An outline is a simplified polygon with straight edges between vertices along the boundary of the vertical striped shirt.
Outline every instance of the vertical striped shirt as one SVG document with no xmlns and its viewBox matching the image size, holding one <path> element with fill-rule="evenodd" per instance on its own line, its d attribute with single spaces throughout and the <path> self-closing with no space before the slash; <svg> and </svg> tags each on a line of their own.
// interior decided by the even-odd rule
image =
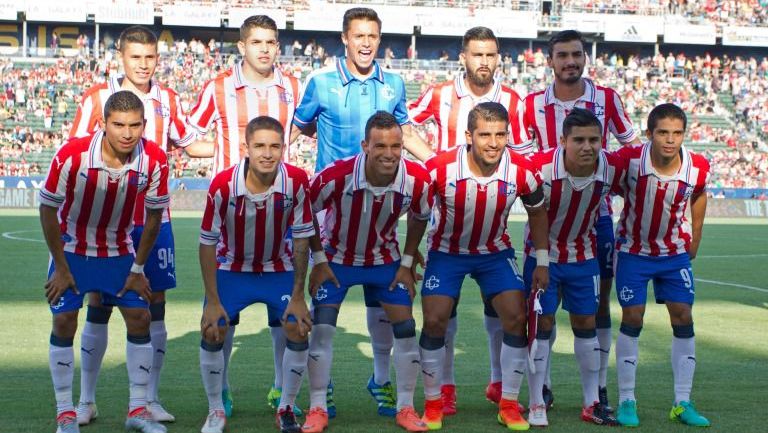
<svg viewBox="0 0 768 433">
<path fill-rule="evenodd" d="M 274 79 L 269 83 L 256 85 L 250 82 L 244 77 L 241 61 L 232 68 L 206 83 L 188 117 L 190 135 L 196 138 L 206 134 L 215 124 L 216 130 L 216 145 L 214 151 L 213 174 L 217 174 L 237 163 L 246 156 L 245 130 L 250 120 L 256 117 L 266 115 L 278 120 L 285 128 L 285 144 L 289 143 L 291 123 L 299 96 L 300 87 L 297 79 L 291 76 L 283 75 L 278 68 L 274 68 Z M 283 155 L 283 162 L 291 160 L 287 145 Z"/>
<path fill-rule="evenodd" d="M 557 263 L 571 263 L 585 261 L 596 257 L 596 233 L 594 227 L 598 216 L 600 204 L 612 193 L 619 193 L 624 171 L 623 166 L 617 157 L 605 151 L 600 152 L 593 174 L 584 185 L 575 186 L 565 168 L 565 151 L 561 145 L 556 148 L 534 154 L 532 158 L 534 166 L 539 172 L 543 183 L 543 191 L 547 208 L 549 232 L 549 250 L 550 260 Z M 532 255 L 534 251 L 528 225 L 526 225 L 526 253 Z"/>
<path fill-rule="evenodd" d="M 429 174 L 423 166 L 418 163 L 401 159 L 394 181 L 386 187 L 378 188 L 371 186 L 367 181 L 365 174 L 366 155 L 361 152 L 358 156 L 349 158 L 332 165 L 314 176 L 310 189 L 312 208 L 315 213 L 326 210 L 324 222 L 324 248 L 329 259 L 335 263 L 353 266 L 367 266 L 387 264 L 400 259 L 397 231 L 398 219 L 405 214 L 420 220 L 427 220 L 431 217 L 432 197 L 432 182 Z"/>
<path fill-rule="evenodd" d="M 624 206 L 617 231 L 616 242 L 616 250 L 646 256 L 671 256 L 687 252 L 690 246 L 692 231 L 685 214 L 689 199 L 693 196 L 705 192 L 710 170 L 709 162 L 702 156 L 688 151 L 685 147 L 681 148 L 682 164 L 676 175 L 666 176 L 658 174 L 652 165 L 651 156 L 651 142 L 640 146 L 621 149 L 615 153 L 622 159 L 627 171 L 623 185 Z"/>
<path fill-rule="evenodd" d="M 501 84 L 499 80 L 495 80 L 489 92 L 481 96 L 474 96 L 466 85 L 463 74 L 453 80 L 440 83 L 430 87 L 415 101 L 409 105 L 409 114 L 412 121 L 417 124 L 423 124 L 431 119 L 438 125 L 438 140 L 435 152 L 441 152 L 466 143 L 465 130 L 466 132 L 469 112 L 477 105 L 484 102 L 497 102 L 504 106 L 509 113 L 510 135 L 510 143 L 519 145 L 528 141 L 528 136 L 523 121 L 523 102 L 518 94 L 512 89 Z"/>
<path fill-rule="evenodd" d="M 85 256 L 108 257 L 133 254 L 134 250 L 130 233 L 133 228 L 134 207 L 140 205 L 150 209 L 166 209 L 170 202 L 168 187 L 168 166 L 165 153 L 154 145 L 148 146 L 144 138 L 140 139 L 129 160 L 121 169 L 111 169 L 105 166 L 102 156 L 103 131 L 97 131 L 94 135 L 70 140 L 58 150 L 52 161 L 47 178 L 39 193 L 40 204 L 57 208 L 65 251 Z M 138 203 L 140 193 L 144 195 L 144 203 Z"/>
<path fill-rule="evenodd" d="M 470 156 L 468 146 L 462 145 L 437 155 L 428 160 L 426 164 L 435 185 L 435 205 L 433 209 L 433 222 L 429 230 L 428 239 L 429 249 L 452 254 L 485 254 L 498 252 L 512 247 L 509 237 L 506 231 L 509 211 L 517 197 L 525 196 L 534 192 L 542 182 L 531 168 L 530 162 L 510 149 L 504 150 L 499 166 L 490 178 L 477 178 L 470 171 L 467 160 Z"/>
<path fill-rule="evenodd" d="M 218 269 L 240 272 L 282 272 L 292 270 L 292 253 L 285 239 L 287 230 L 291 227 L 293 239 L 311 237 L 314 233 L 310 204 L 307 198 L 309 182 L 306 173 L 301 169 L 283 162 L 279 164 L 274 182 L 264 194 L 253 194 L 246 189 L 246 176 L 249 170 L 247 158 L 215 176 L 210 185 L 199 238 L 200 243 L 206 245 L 217 245 Z"/>
<path fill-rule="evenodd" d="M 317 125 L 317 146 L 316 173 L 334 162 L 360 153 L 366 122 L 375 112 L 380 110 L 392 113 L 401 125 L 409 123 L 406 105 L 404 82 L 399 75 L 384 71 L 374 60 L 372 73 L 368 78 L 361 80 L 352 75 L 346 65 L 346 57 L 339 57 L 334 64 L 314 71 L 307 77 L 301 98 L 292 121 L 301 129 L 316 121 Z"/>
</svg>

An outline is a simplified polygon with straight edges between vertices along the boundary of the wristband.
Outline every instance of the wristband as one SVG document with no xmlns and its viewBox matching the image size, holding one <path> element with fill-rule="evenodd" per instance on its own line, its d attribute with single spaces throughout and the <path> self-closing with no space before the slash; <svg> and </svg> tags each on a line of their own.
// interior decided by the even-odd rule
<svg viewBox="0 0 768 433">
<path fill-rule="evenodd" d="M 537 262 L 537 266 L 549 267 L 549 251 L 547 250 L 540 249 L 535 251 L 535 255 Z"/>
<path fill-rule="evenodd" d="M 131 273 L 142 274 L 143 274 L 144 269 L 144 265 L 138 265 L 138 264 L 134 262 L 131 267 L 130 270 Z"/>
<path fill-rule="evenodd" d="M 324 251 L 322 250 L 318 251 L 312 252 L 312 255 L 313 265 L 317 265 L 321 264 L 326 263 L 328 262 L 327 257 Z"/>
<path fill-rule="evenodd" d="M 400 265 L 402 267 L 411 268 L 413 264 L 414 257 L 413 256 L 408 254 L 404 254 L 401 258 Z"/>
</svg>

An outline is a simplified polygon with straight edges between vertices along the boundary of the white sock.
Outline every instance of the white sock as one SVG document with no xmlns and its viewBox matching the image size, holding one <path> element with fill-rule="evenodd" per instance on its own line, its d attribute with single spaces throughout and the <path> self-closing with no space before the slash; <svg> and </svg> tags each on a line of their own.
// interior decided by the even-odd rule
<svg viewBox="0 0 768 433">
<path fill-rule="evenodd" d="M 493 317 L 484 315 L 484 323 L 488 339 L 488 344 L 490 364 L 490 382 L 495 383 L 500 382 L 502 377 L 500 356 L 503 337 L 503 332 L 500 319 L 497 317 Z"/>
<path fill-rule="evenodd" d="M 139 343 L 135 343 L 128 340 L 126 347 L 126 367 L 128 371 L 129 391 L 129 412 L 147 405 L 147 386 L 151 374 L 153 355 L 152 345 L 150 341 Z"/>
<path fill-rule="evenodd" d="M 582 385 L 583 399 L 584 407 L 589 407 L 595 402 L 599 401 L 598 391 L 600 364 L 600 347 L 597 336 L 589 338 L 584 338 L 574 337 L 574 352 L 579 366 Z"/>
<path fill-rule="evenodd" d="M 164 363 L 167 347 L 167 333 L 164 319 L 150 322 L 150 334 L 153 353 L 152 369 L 147 390 L 147 398 L 149 402 L 159 401 L 158 391 L 159 389 L 160 374 Z"/>
<path fill-rule="evenodd" d="M 610 351 L 612 343 L 612 336 L 611 327 L 606 328 L 596 328 L 600 351 L 599 386 L 601 388 L 607 387 L 607 375 Z"/>
<path fill-rule="evenodd" d="M 513 347 L 505 342 L 503 342 L 501 350 L 502 380 L 502 398 L 509 400 L 517 400 L 523 379 L 527 366 L 527 345 L 520 347 Z"/>
<path fill-rule="evenodd" d="M 374 382 L 380 386 L 390 381 L 389 376 L 392 349 L 394 337 L 391 324 L 383 308 L 379 307 L 366 307 L 366 313 L 368 330 L 370 335 L 373 354 Z"/>
<path fill-rule="evenodd" d="M 528 372 L 529 406 L 540 405 L 544 404 L 542 389 L 546 374 L 546 367 L 550 354 L 550 350 L 549 339 L 537 339 L 535 351 L 533 354 L 534 364 L 536 368 L 535 373 Z"/>
<path fill-rule="evenodd" d="M 224 365 L 225 365 L 223 350 L 210 351 L 201 347 L 199 351 L 201 376 L 208 400 L 209 410 L 224 410 L 222 395 Z"/>
<path fill-rule="evenodd" d="M 683 401 L 690 401 L 690 396 L 692 388 L 696 363 L 695 354 L 695 337 L 685 338 L 681 338 L 673 337 L 671 353 L 671 358 L 673 369 L 675 401 L 676 405 Z"/>
<path fill-rule="evenodd" d="M 434 350 L 430 350 L 420 347 L 421 363 L 424 393 L 426 399 L 431 400 L 441 397 L 442 375 L 444 370 L 443 365 L 446 355 L 446 350 L 444 346 Z"/>
<path fill-rule="evenodd" d="M 553 346 L 554 346 L 557 334 L 557 325 L 554 321 L 549 341 L 550 347 L 550 355 L 547 360 L 545 380 L 544 384 L 546 385 L 548 389 L 552 389 L 551 378 L 551 353 L 553 353 Z"/>
<path fill-rule="evenodd" d="M 396 376 L 397 398 L 397 407 L 398 411 L 405 406 L 413 407 L 414 393 L 419 372 L 420 364 L 420 357 L 417 338 L 414 336 L 405 338 L 397 338 L 394 342 L 394 361 Z"/>
<path fill-rule="evenodd" d="M 74 374 L 74 351 L 72 346 L 62 347 L 51 344 L 49 347 L 49 364 L 55 395 L 57 410 L 57 414 L 68 411 L 74 411 L 72 392 L 72 385 Z"/>
<path fill-rule="evenodd" d="M 98 377 L 107 346 L 108 342 L 108 324 L 97 324 L 86 320 L 81 337 L 81 375 L 80 398 L 81 403 L 95 402 L 95 395 Z"/>
<path fill-rule="evenodd" d="M 304 343 L 288 343 L 289 347 L 284 352 L 282 363 L 283 377 L 281 398 L 279 405 L 279 409 L 283 409 L 288 406 L 293 407 L 304 376 L 307 370 L 308 352 L 308 344 Z"/>
<path fill-rule="evenodd" d="M 638 357 L 638 353 L 639 337 L 631 337 L 621 332 L 619 332 L 615 349 L 616 362 L 618 378 L 619 396 L 619 403 L 628 400 L 636 400 L 634 395 L 637 363 L 639 362 Z"/>
<path fill-rule="evenodd" d="M 455 339 L 457 332 L 457 316 L 449 319 L 445 335 L 445 358 L 443 363 L 442 376 L 442 381 L 443 385 L 451 385 L 455 384 L 455 371 L 454 367 L 455 357 Z"/>
<path fill-rule="evenodd" d="M 230 390 L 229 377 L 229 363 L 232 351 L 233 351 L 233 342 L 235 331 L 235 326 L 228 326 L 224 341 L 222 350 L 224 359 L 224 364 L 222 374 L 222 385 L 223 389 Z"/>
<path fill-rule="evenodd" d="M 336 332 L 336 327 L 328 324 L 315 324 L 310 335 L 308 361 L 309 378 L 310 388 L 310 408 L 318 407 L 327 411 L 326 399 L 327 387 L 330 380 L 330 376 L 333 356 L 333 338 Z"/>
<path fill-rule="evenodd" d="M 274 387 L 280 389 L 283 387 L 283 360 L 286 347 L 286 338 L 282 326 L 278 326 L 276 327 L 269 327 L 272 340 L 274 373 Z"/>
</svg>

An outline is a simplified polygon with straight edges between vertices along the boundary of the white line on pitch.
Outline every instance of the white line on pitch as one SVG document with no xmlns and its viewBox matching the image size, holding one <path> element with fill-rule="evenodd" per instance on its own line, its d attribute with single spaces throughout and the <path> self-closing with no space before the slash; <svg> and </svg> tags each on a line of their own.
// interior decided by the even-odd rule
<svg viewBox="0 0 768 433">
<path fill-rule="evenodd" d="M 44 243 L 44 240 L 38 239 L 33 239 L 22 237 L 15 236 L 17 234 L 22 233 L 39 232 L 36 230 L 22 230 L 20 231 L 6 232 L 2 233 L 2 237 L 8 239 L 21 241 L 34 242 Z"/>
<path fill-rule="evenodd" d="M 748 254 L 746 255 L 706 255 L 698 256 L 696 257 L 702 259 L 717 258 L 751 258 L 768 257 L 768 254 Z"/>
<path fill-rule="evenodd" d="M 725 282 L 705 279 L 695 278 L 695 281 L 719 285 L 729 286 L 747 289 L 761 292 L 768 293 L 768 289 L 751 286 L 739 284 Z"/>
</svg>

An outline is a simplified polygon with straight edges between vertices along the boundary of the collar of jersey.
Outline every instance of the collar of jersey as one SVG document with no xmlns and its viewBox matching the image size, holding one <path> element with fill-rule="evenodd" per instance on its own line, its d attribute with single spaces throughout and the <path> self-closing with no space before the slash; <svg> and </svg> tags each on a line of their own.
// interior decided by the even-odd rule
<svg viewBox="0 0 768 433">
<path fill-rule="evenodd" d="M 110 93 L 113 94 L 119 91 L 123 90 L 122 85 L 123 79 L 125 79 L 125 75 L 116 75 L 109 81 L 109 85 Z M 161 89 L 159 85 L 152 79 L 150 82 L 150 90 L 146 95 L 150 98 L 160 102 L 162 102 Z"/>
<path fill-rule="evenodd" d="M 553 150 L 552 176 L 552 180 L 561 180 L 567 178 L 568 173 L 565 167 L 565 160 L 564 162 L 565 153 L 562 147 L 558 146 Z M 608 168 L 608 164 L 606 159 L 605 152 L 601 149 L 598 155 L 596 168 L 592 175 L 592 180 L 605 183 L 608 177 L 607 172 Z"/>
<path fill-rule="evenodd" d="M 367 157 L 365 153 L 360 153 L 355 158 L 355 162 L 353 170 L 353 177 L 352 190 L 355 191 L 363 189 L 370 189 L 365 172 L 365 162 Z M 404 160 L 401 158 L 399 165 L 397 174 L 393 182 L 386 187 L 386 191 L 393 191 L 405 196 L 405 175 L 406 169 Z"/>
<path fill-rule="evenodd" d="M 87 168 L 100 169 L 104 169 L 108 168 L 104 164 L 101 148 L 101 145 L 104 134 L 103 130 L 98 130 L 92 137 L 89 147 L 87 163 Z M 141 138 L 131 154 L 129 163 L 125 164 L 122 168 L 123 172 L 130 170 L 139 172 L 143 162 L 143 158 L 144 138 Z"/>
<path fill-rule="evenodd" d="M 680 149 L 681 155 L 681 165 L 678 171 L 671 179 L 681 181 L 691 185 L 695 185 L 695 180 L 690 180 L 692 163 L 690 154 L 683 144 Z M 639 176 L 645 176 L 652 175 L 660 179 L 662 178 L 653 166 L 651 158 L 651 142 L 647 142 L 643 144 L 640 159 L 640 165 Z"/>
<path fill-rule="evenodd" d="M 596 91 L 594 83 L 590 79 L 586 78 L 582 78 L 585 84 L 585 88 L 584 92 L 576 101 L 580 101 L 594 103 Z M 545 92 L 545 105 L 549 105 L 558 103 L 562 105 L 562 101 L 561 101 L 555 97 L 554 88 L 555 83 L 554 82 L 548 86 Z"/>
<path fill-rule="evenodd" d="M 278 67 L 273 67 L 273 80 L 265 86 L 257 85 L 253 85 L 247 81 L 243 73 L 242 68 L 242 60 L 233 66 L 233 73 L 235 80 L 234 84 L 237 89 L 244 87 L 258 88 L 259 87 L 269 87 L 276 86 L 281 88 L 285 88 L 283 76 Z"/>
<path fill-rule="evenodd" d="M 348 84 L 353 81 L 363 82 L 354 76 L 348 69 L 346 65 L 346 56 L 343 56 L 336 59 L 336 66 L 342 85 L 346 86 Z M 373 72 L 365 81 L 372 79 L 375 79 L 384 84 L 384 75 L 383 70 L 379 66 L 375 59 L 372 64 Z"/>
<path fill-rule="evenodd" d="M 246 184 L 245 173 L 248 168 L 247 162 L 248 158 L 243 158 L 235 167 L 232 174 L 232 196 L 235 197 L 252 195 L 247 189 Z M 286 196 L 285 188 L 287 187 L 287 174 L 284 165 L 281 160 L 278 164 L 278 172 L 273 183 L 268 190 L 264 193 L 266 197 L 270 196 L 276 192 Z"/>
<path fill-rule="evenodd" d="M 457 182 L 469 179 L 477 181 L 477 177 L 470 171 L 468 164 L 468 155 L 469 149 L 468 145 L 460 145 L 457 150 L 457 174 L 456 176 Z M 511 174 L 510 165 L 509 149 L 505 147 L 502 151 L 502 156 L 499 165 L 494 173 L 489 179 L 488 183 L 498 180 L 507 183 L 513 183 L 510 178 Z"/>
<path fill-rule="evenodd" d="M 476 96 L 471 93 L 463 81 L 467 74 L 459 74 L 454 80 L 454 87 L 458 98 L 470 97 L 478 103 L 486 101 L 493 102 L 500 102 L 501 85 L 500 81 L 494 78 L 494 83 L 491 89 L 485 95 Z"/>
</svg>

